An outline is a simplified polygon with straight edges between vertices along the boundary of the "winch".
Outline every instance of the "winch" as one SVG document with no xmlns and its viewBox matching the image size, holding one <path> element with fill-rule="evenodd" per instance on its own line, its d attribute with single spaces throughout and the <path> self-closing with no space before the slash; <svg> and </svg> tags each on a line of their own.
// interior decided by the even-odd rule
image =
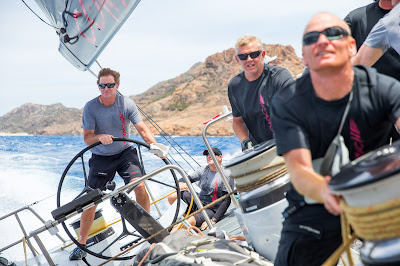
<svg viewBox="0 0 400 266">
<path fill-rule="evenodd" d="M 398 188 L 400 183 L 400 142 L 398 141 L 389 146 L 384 146 L 357 159 L 344 167 L 338 174 L 334 176 L 329 184 L 332 193 L 342 195 L 344 200 L 342 207 L 344 208 L 346 216 L 357 236 L 365 240 L 364 244 L 360 251 L 361 259 L 367 265 L 400 265 L 400 228 L 399 224 L 400 202 L 400 192 Z"/>
<path fill-rule="evenodd" d="M 226 169 L 230 169 L 233 179 L 235 180 L 237 189 L 240 192 L 238 200 L 241 208 L 234 211 L 243 230 L 246 240 L 259 254 L 272 261 L 275 259 L 279 243 L 283 218 L 282 213 L 287 206 L 285 195 L 290 183 L 290 179 L 282 157 L 276 154 L 275 140 L 269 140 L 241 153 L 241 154 L 224 165 Z"/>
</svg>

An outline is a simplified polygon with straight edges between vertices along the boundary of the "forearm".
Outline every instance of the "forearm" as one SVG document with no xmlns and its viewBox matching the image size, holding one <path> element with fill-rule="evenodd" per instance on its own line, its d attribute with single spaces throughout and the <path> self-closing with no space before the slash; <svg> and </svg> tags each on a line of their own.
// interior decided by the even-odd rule
<svg viewBox="0 0 400 266">
<path fill-rule="evenodd" d="M 365 44 L 363 44 L 355 56 L 351 58 L 351 61 L 352 65 L 362 64 L 364 65 L 371 66 L 375 64 L 383 54 L 383 53 L 382 49 L 370 47 Z"/>
<path fill-rule="evenodd" d="M 218 208 L 214 216 L 215 220 L 218 221 L 219 221 L 226 212 L 231 202 L 231 198 L 229 197 L 225 199 L 224 199 L 221 204 Z"/>
<path fill-rule="evenodd" d="M 325 190 L 327 185 L 323 177 L 317 173 L 312 169 L 300 166 L 289 170 L 292 185 L 293 185 L 297 192 L 320 203 L 324 202 L 321 192 Z"/>
<path fill-rule="evenodd" d="M 306 196 L 322 204 L 323 200 L 321 191 L 327 188 L 326 183 L 324 177 L 315 172 L 313 166 L 312 162 L 312 158 L 310 150 L 303 148 L 295 149 L 283 154 L 284 159 L 289 172 L 292 184 L 296 190 L 298 192 L 302 195 Z"/>
<path fill-rule="evenodd" d="M 141 134 L 143 140 L 148 144 L 156 143 L 157 142 L 154 136 L 152 135 L 150 131 L 148 133 L 143 135 Z"/>
<path fill-rule="evenodd" d="M 155 143 L 157 142 L 155 138 L 149 129 L 144 123 L 143 121 L 142 121 L 136 124 L 135 123 L 135 127 L 139 134 L 142 138 L 147 144 Z"/>
<path fill-rule="evenodd" d="M 246 125 L 241 117 L 235 117 L 233 118 L 233 122 L 232 124 L 233 130 L 238 139 L 242 142 L 244 139 L 248 139 L 249 137 L 249 133 L 248 129 Z"/>
<path fill-rule="evenodd" d="M 88 146 L 100 141 L 104 144 L 109 144 L 109 142 L 112 143 L 112 139 L 113 137 L 112 135 L 104 134 L 94 134 L 94 132 L 92 132 L 86 133 L 88 132 L 84 133 L 84 143 Z"/>
<path fill-rule="evenodd" d="M 303 148 L 298 148 L 283 154 L 287 168 L 288 168 L 292 183 L 297 192 L 320 203 L 324 204 L 325 208 L 334 215 L 337 215 L 344 211 L 340 207 L 338 197 L 332 194 L 329 188 L 328 184 L 331 178 L 330 176 L 324 177 L 314 171 L 312 163 L 312 158 L 310 150 Z"/>
</svg>

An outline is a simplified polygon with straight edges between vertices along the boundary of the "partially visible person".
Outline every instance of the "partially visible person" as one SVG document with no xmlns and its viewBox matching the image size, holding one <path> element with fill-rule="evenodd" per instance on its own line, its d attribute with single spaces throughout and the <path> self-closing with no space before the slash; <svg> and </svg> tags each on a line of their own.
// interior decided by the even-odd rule
<svg viewBox="0 0 400 266">
<path fill-rule="evenodd" d="M 376 69 L 363 66 L 352 67 L 350 60 L 356 52 L 355 40 L 350 36 L 350 30 L 346 22 L 331 14 L 323 12 L 312 17 L 304 30 L 302 51 L 304 63 L 310 70 L 293 84 L 276 93 L 272 101 L 271 114 L 278 154 L 283 156 L 291 178 L 291 187 L 286 195 L 289 205 L 286 211 L 275 265 L 321 265 L 342 243 L 339 214 L 343 212 L 339 204 L 339 197 L 331 193 L 328 184 L 332 177 L 320 175 L 312 164 L 324 157 L 330 145 L 338 133 L 342 119 L 344 125 L 340 133 L 348 150 L 349 159 L 353 160 L 368 152 L 386 144 L 393 124 L 400 126 L 400 84 L 397 80 L 377 72 Z M 345 113 L 347 105 L 349 112 Z"/>
<path fill-rule="evenodd" d="M 243 150 L 273 138 L 273 132 L 270 119 L 270 105 L 271 99 L 274 93 L 294 81 L 291 75 L 285 68 L 269 65 L 264 63 L 265 54 L 266 54 L 260 39 L 254 36 L 248 35 L 244 35 L 238 39 L 235 45 L 236 59 L 237 63 L 242 67 L 243 71 L 231 79 L 228 85 L 228 94 L 233 116 L 233 129 L 236 135 L 241 142 Z"/>
<path fill-rule="evenodd" d="M 142 176 L 142 172 L 141 167 L 137 153 L 131 142 L 114 142 L 112 138 L 129 138 L 130 134 L 129 125 L 131 122 L 144 141 L 148 144 L 154 145 L 156 141 L 154 137 L 148 128 L 142 120 L 135 103 L 130 99 L 117 94 L 120 82 L 120 74 L 117 72 L 108 68 L 104 68 L 98 73 L 97 86 L 100 92 L 100 96 L 94 98 L 85 105 L 82 117 L 83 138 L 86 145 L 90 145 L 100 141 L 104 145 L 99 145 L 91 149 L 92 156 L 89 162 L 89 167 L 88 186 L 93 189 L 98 188 L 102 190 L 106 190 L 106 183 L 112 180 L 117 172 L 123 179 L 126 184 L 135 180 Z M 95 216 L 96 206 L 81 213 L 79 244 L 85 245 L 88 238 L 89 232 Z M 137 202 L 148 212 L 150 211 L 150 201 L 144 183 L 140 183 L 134 190 Z M 70 260 L 79 260 L 88 255 L 78 247 L 70 253 Z M 158 142 L 157 145 L 163 145 Z"/>
<path fill-rule="evenodd" d="M 373 3 L 356 9 L 350 12 L 344 19 L 350 27 L 352 36 L 356 42 L 357 49 L 358 51 L 372 29 L 378 21 L 392 10 L 393 6 L 391 0 L 375 0 Z M 400 81 L 400 65 L 399 54 L 391 47 L 371 66 L 377 69 L 377 71 L 383 74 L 391 76 Z M 400 139 L 400 135 L 395 127 L 393 127 L 390 137 L 393 141 Z"/>
<path fill-rule="evenodd" d="M 357 50 L 359 50 L 361 46 L 364 42 L 368 35 L 371 31 L 375 24 L 393 8 L 391 0 L 381 0 L 377 1 L 375 0 L 374 2 L 365 6 L 356 9 L 350 12 L 344 19 L 348 24 L 351 30 L 351 34 L 356 42 Z M 393 77 L 400 81 L 400 64 L 399 55 L 393 48 L 389 48 L 376 63 L 371 66 L 376 68 L 380 73 L 388 75 Z"/>
<path fill-rule="evenodd" d="M 371 31 L 356 55 L 352 60 L 352 64 L 361 64 L 371 66 L 376 63 L 389 48 L 393 48 L 397 52 L 397 56 L 394 61 L 400 61 L 400 5 L 398 5 L 400 0 L 391 0 L 393 8 L 389 13 L 378 21 Z M 389 63 L 391 65 L 393 61 Z"/>
<path fill-rule="evenodd" d="M 191 183 L 199 181 L 200 192 L 198 194 L 200 200 L 204 206 L 213 202 L 228 193 L 227 189 L 225 186 L 208 150 L 204 150 L 202 155 L 206 155 L 207 165 L 198 169 L 188 176 L 191 182 Z M 220 220 L 228 208 L 231 202 L 231 198 L 227 196 L 227 198 L 205 210 L 212 222 L 214 224 Z M 201 227 L 201 230 L 205 230 L 208 226 L 202 213 L 200 213 L 190 217 L 187 221 L 193 226 Z M 219 164 L 223 170 L 224 174 L 227 177 L 232 190 L 234 186 L 230 171 L 223 168 L 222 165 L 222 152 L 217 148 L 212 148 L 213 151 Z M 189 207 L 192 199 L 192 195 L 188 189 L 187 185 L 181 178 L 179 181 L 179 186 L 182 191 L 181 198 Z M 171 205 L 177 200 L 177 193 L 169 195 L 168 200 Z M 191 213 L 199 209 L 194 200 L 190 213 Z"/>
</svg>

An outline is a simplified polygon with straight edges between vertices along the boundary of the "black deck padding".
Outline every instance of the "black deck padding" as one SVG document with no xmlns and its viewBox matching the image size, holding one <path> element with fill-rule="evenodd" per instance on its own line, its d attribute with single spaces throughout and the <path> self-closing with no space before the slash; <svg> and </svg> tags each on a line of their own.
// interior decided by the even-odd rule
<svg viewBox="0 0 400 266">
<path fill-rule="evenodd" d="M 78 211 L 78 213 L 82 212 L 82 208 L 86 206 L 91 203 L 93 203 L 97 204 L 101 202 L 100 200 L 102 197 L 102 193 L 100 189 L 95 189 L 86 194 L 56 209 L 51 212 L 52 215 L 55 220 L 65 220 L 65 217 L 70 214 L 76 211 Z"/>
</svg>

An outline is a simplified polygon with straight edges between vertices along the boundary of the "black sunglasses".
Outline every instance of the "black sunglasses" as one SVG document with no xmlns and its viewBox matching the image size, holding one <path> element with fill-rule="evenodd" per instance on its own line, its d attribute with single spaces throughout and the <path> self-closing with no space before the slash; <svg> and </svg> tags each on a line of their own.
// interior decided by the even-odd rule
<svg viewBox="0 0 400 266">
<path fill-rule="evenodd" d="M 102 83 L 98 84 L 98 87 L 102 89 L 105 89 L 106 85 L 108 88 L 115 88 L 113 87 L 117 84 L 115 83 L 111 83 L 103 84 L 105 83 Z"/>
<path fill-rule="evenodd" d="M 333 40 L 341 38 L 345 36 L 349 36 L 349 33 L 344 29 L 340 27 L 336 26 L 332 27 L 330 27 L 325 29 L 322 31 L 315 31 L 306 33 L 303 37 L 303 45 L 309 45 L 317 42 L 321 33 L 325 35 L 326 36 L 328 40 Z"/>
<path fill-rule="evenodd" d="M 258 58 L 261 52 L 262 51 L 257 51 L 253 52 L 241 54 L 238 54 L 237 56 L 239 59 L 243 61 L 248 59 L 248 55 L 249 56 L 253 59 Z"/>
</svg>

